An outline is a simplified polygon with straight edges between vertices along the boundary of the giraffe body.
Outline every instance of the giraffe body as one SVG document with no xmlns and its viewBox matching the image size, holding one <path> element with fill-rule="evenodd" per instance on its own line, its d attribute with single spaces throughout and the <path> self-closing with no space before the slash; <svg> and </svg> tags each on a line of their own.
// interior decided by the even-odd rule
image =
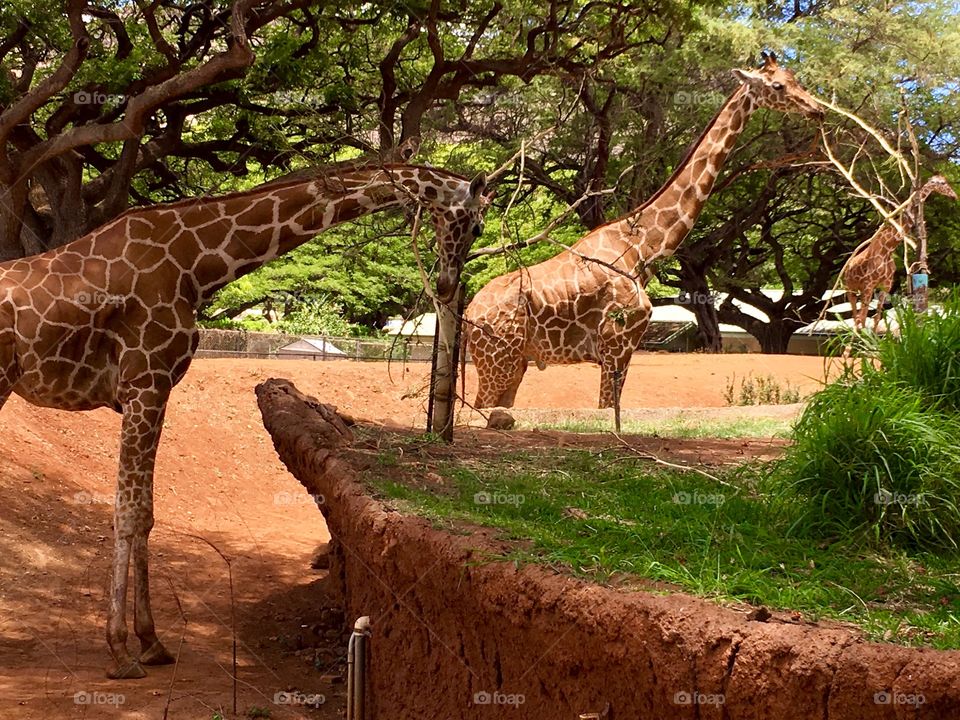
<svg viewBox="0 0 960 720">
<path fill-rule="evenodd" d="M 311 178 L 264 185 L 247 192 L 131 210 L 84 237 L 44 254 L 0 264 L 0 408 L 13 392 L 35 405 L 70 410 L 111 407 L 123 414 L 120 459 L 114 517 L 114 564 L 108 612 L 107 640 L 115 662 L 108 672 L 112 678 L 143 677 L 143 666 L 173 661 L 156 634 L 149 601 L 147 539 L 153 524 L 153 470 L 169 393 L 186 373 L 197 346 L 196 308 L 229 282 L 300 245 L 331 226 L 386 208 L 422 203 L 433 214 L 440 260 L 439 295 L 444 296 L 457 286 L 463 255 L 482 230 L 482 216 L 488 200 L 481 193 L 483 185 L 437 169 L 403 165 L 349 168 Z M 142 646 L 138 659 L 127 652 L 125 611 L 130 559 L 134 565 L 134 628 Z"/>
<path fill-rule="evenodd" d="M 622 389 L 633 350 L 638 346 L 651 316 L 651 304 L 643 288 L 651 276 L 650 266 L 659 259 L 672 255 L 691 229 L 712 190 L 716 177 L 755 108 L 762 106 L 821 119 L 822 109 L 794 78 L 791 72 L 780 68 L 771 54 L 761 70 L 734 70 L 741 82 L 669 179 L 652 198 L 623 217 L 589 232 L 569 249 L 544 262 L 495 279 L 478 293 L 465 313 L 465 332 L 479 379 L 476 407 L 511 407 L 530 360 L 539 365 L 594 362 L 601 366 L 600 408 L 613 406 Z"/>
<path fill-rule="evenodd" d="M 853 255 L 843 269 L 842 278 L 851 308 L 855 327 L 861 330 L 865 325 L 874 293 L 878 291 L 876 312 L 873 325 L 874 332 L 878 331 L 886 297 L 891 292 L 896 269 L 894 252 L 904 240 L 894 226 L 884 223 L 872 236 L 865 247 Z M 924 203 L 931 193 L 941 194 L 956 200 L 958 196 L 943 175 L 934 175 L 922 186 L 913 202 L 906 210 L 900 224 L 906 233 L 910 233 L 923 217 Z"/>
</svg>

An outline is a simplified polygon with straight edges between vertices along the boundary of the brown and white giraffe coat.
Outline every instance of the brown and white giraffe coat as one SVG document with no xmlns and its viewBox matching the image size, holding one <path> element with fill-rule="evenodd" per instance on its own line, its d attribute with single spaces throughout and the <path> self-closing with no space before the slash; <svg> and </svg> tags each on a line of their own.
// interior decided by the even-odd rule
<svg viewBox="0 0 960 720">
<path fill-rule="evenodd" d="M 494 279 L 477 294 L 465 312 L 465 334 L 480 379 L 476 407 L 511 406 L 530 360 L 540 365 L 594 362 L 601 365 L 600 407 L 611 407 L 623 385 L 631 356 L 648 324 L 652 306 L 643 289 L 650 276 L 650 266 L 659 259 L 672 255 L 691 229 L 712 190 L 719 171 L 753 112 L 761 106 L 821 119 L 823 110 L 788 71 L 780 68 L 771 54 L 760 70 L 735 70 L 741 82 L 665 185 L 643 205 L 623 217 L 593 230 L 569 249 L 544 262 Z"/>
<path fill-rule="evenodd" d="M 154 464 L 169 393 L 187 371 L 198 342 L 195 309 L 226 284 L 302 244 L 329 227 L 386 208 L 422 203 L 434 217 L 440 268 L 438 295 L 449 298 L 457 287 L 463 256 L 482 230 L 482 217 L 488 201 L 482 194 L 482 177 L 472 182 L 442 170 L 408 165 L 386 165 L 343 170 L 310 178 L 264 185 L 247 192 L 131 210 L 86 236 L 45 254 L 0 264 L 0 408 L 13 392 L 36 405 L 74 411 L 110 406 L 123 414 L 121 451 L 114 519 L 115 549 L 107 637 L 115 662 L 109 671 L 111 677 L 142 677 L 144 665 L 173 661 L 157 637 L 149 602 L 147 539 L 153 524 L 153 480 Z M 139 660 L 127 653 L 125 612 L 129 560 L 134 564 L 134 626 L 142 648 Z"/>
<path fill-rule="evenodd" d="M 891 292 L 896 268 L 893 253 L 905 239 L 892 224 L 884 223 L 869 240 L 866 246 L 852 256 L 842 271 L 842 278 L 850 305 L 855 327 L 860 329 L 865 326 L 869 308 L 875 292 L 879 289 L 876 314 L 874 318 L 874 332 L 878 330 L 887 294 Z M 957 195 L 944 176 L 935 174 L 921 188 L 900 219 L 901 226 L 906 233 L 911 233 L 923 217 L 925 200 L 934 192 L 957 200 Z"/>
</svg>

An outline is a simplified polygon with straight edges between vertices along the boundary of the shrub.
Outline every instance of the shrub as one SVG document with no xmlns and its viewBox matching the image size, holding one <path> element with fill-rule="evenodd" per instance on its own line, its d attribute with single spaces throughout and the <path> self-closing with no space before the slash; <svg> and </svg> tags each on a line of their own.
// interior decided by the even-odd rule
<svg viewBox="0 0 960 720">
<path fill-rule="evenodd" d="M 779 381 L 771 375 L 754 377 L 751 375 L 741 378 L 738 393 L 735 374 L 734 375 L 728 379 L 723 393 L 726 404 L 732 406 L 792 404 L 800 401 L 800 392 L 786 381 L 782 386 Z"/>
</svg>

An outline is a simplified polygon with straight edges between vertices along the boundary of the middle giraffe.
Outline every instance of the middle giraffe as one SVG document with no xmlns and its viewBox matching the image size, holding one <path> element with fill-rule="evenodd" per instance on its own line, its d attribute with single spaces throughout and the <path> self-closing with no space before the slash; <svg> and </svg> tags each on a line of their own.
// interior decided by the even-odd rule
<svg viewBox="0 0 960 720">
<path fill-rule="evenodd" d="M 622 388 L 631 356 L 649 322 L 652 307 L 643 289 L 654 261 L 672 255 L 692 228 L 712 190 L 719 171 L 753 112 L 759 107 L 797 113 L 820 121 L 824 113 L 818 102 L 795 80 L 792 71 L 780 68 L 773 54 L 766 54 L 760 70 L 732 70 L 741 82 L 665 184 L 644 204 L 619 219 L 596 228 L 564 252 L 544 262 L 494 279 L 478 293 L 465 312 L 465 335 L 480 382 L 475 407 L 511 407 L 531 359 L 542 369 L 548 364 L 597 363 L 601 366 L 600 408 L 612 407 Z"/>
</svg>

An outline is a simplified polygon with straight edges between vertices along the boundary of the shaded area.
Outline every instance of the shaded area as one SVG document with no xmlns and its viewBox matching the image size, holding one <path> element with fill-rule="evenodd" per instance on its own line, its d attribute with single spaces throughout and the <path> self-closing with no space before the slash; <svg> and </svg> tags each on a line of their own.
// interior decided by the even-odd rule
<svg viewBox="0 0 960 720">
<path fill-rule="evenodd" d="M 157 524 L 151 537 L 151 589 L 158 630 L 170 650 L 181 655 L 172 690 L 173 666 L 151 668 L 146 679 L 118 683 L 106 680 L 105 601 L 112 548 L 112 509 L 120 418 L 112 412 L 65 413 L 35 408 L 13 397 L 0 414 L 0 581 L 0 717 L 24 720 L 70 717 L 155 720 L 161 717 L 170 692 L 170 718 L 212 718 L 217 711 L 231 718 L 232 695 L 230 599 L 227 566 L 205 539 L 232 559 L 237 624 L 239 684 L 238 718 L 254 708 L 269 710 L 271 718 L 336 718 L 342 705 L 343 620 L 334 613 L 322 586 L 326 572 L 309 569 L 314 547 L 329 537 L 313 502 L 282 468 L 257 421 L 253 387 L 258 377 L 255 365 L 246 372 L 225 373 L 217 363 L 198 363 L 173 396 L 159 459 L 156 486 Z M 320 710 L 274 704 L 277 691 L 326 695 L 328 703 Z M 101 693 L 96 704 L 77 705 L 75 693 Z M 129 614 L 131 648 L 138 648 Z"/>
</svg>

